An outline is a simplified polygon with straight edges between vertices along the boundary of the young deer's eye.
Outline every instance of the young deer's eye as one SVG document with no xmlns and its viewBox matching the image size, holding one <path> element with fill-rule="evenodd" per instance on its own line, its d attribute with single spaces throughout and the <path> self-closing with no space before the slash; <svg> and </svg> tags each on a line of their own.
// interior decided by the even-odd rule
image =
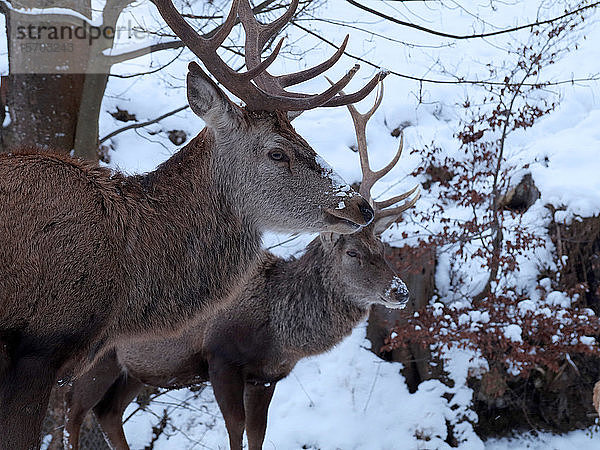
<svg viewBox="0 0 600 450">
<path fill-rule="evenodd" d="M 268 156 L 273 160 L 277 162 L 285 162 L 289 160 L 289 159 L 286 154 L 281 151 L 274 150 L 274 151 L 269 152 Z"/>
<path fill-rule="evenodd" d="M 358 257 L 359 255 L 357 251 L 353 250 L 349 250 L 345 253 L 349 256 L 355 258 L 353 257 Z"/>
</svg>

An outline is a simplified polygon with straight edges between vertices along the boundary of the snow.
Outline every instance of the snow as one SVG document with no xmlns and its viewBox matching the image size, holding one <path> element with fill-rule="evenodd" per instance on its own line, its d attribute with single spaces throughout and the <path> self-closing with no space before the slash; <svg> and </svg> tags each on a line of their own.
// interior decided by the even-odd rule
<svg viewBox="0 0 600 450">
<path fill-rule="evenodd" d="M 466 383 L 467 376 L 485 369 L 486 363 L 476 354 L 455 349 L 445 351 L 445 367 L 454 383 L 452 389 L 437 380 L 425 381 L 414 394 L 409 393 L 398 363 L 384 362 L 370 352 L 363 323 L 350 336 L 330 352 L 300 362 L 289 377 L 279 382 L 270 410 L 265 449 L 448 449 L 446 421 L 452 424 L 461 449 L 598 449 L 600 440 L 596 428 L 571 432 L 563 436 L 541 433 L 481 441 L 471 426 L 478 419 L 470 408 L 473 393 Z M 394 156 L 399 142 L 390 131 L 403 128 L 405 149 L 398 165 L 373 188 L 373 198 L 378 200 L 405 192 L 416 183 L 409 174 L 424 162 L 417 151 L 432 143 L 444 149 L 444 154 L 459 157 L 461 150 L 455 135 L 459 128 L 460 108 L 466 97 L 481 97 L 482 89 L 469 85 L 420 83 L 394 74 L 408 74 L 438 80 L 454 81 L 453 73 L 465 79 L 489 79 L 487 63 L 503 61 L 505 50 L 529 39 L 529 29 L 484 40 L 451 41 L 387 22 L 359 11 L 343 0 L 330 0 L 313 13 L 334 23 L 316 22 L 309 25 L 337 44 L 351 31 L 347 52 L 392 70 L 385 82 L 386 97 L 366 128 L 372 169 L 384 167 Z M 537 231 L 552 220 L 546 204 L 559 208 L 553 219 L 561 224 L 600 213 L 600 86 L 596 81 L 559 85 L 560 103 L 557 109 L 526 131 L 512 133 L 507 140 L 507 163 L 515 167 L 510 176 L 510 185 L 515 185 L 525 173 L 531 173 L 542 198 L 521 217 L 521 225 Z M 178 50 L 145 55 L 112 68 L 113 75 L 150 72 L 164 64 L 164 70 L 133 78 L 111 77 L 103 103 L 100 130 L 101 138 L 124 125 L 107 113 L 119 107 L 137 115 L 139 121 L 152 119 L 186 104 L 185 79 L 188 61 L 196 59 L 187 49 L 171 64 Z M 453 34 L 490 31 L 562 14 L 564 5 L 547 1 L 510 2 L 452 1 L 433 2 L 363 2 L 385 13 Z M 142 448 L 151 441 L 152 429 L 167 408 L 175 426 L 155 444 L 155 449 L 226 448 L 227 437 L 224 424 L 209 387 L 198 394 L 183 390 L 165 394 L 152 404 L 151 411 L 135 414 L 124 426 L 132 448 Z M 356 142 L 353 125 L 345 108 L 323 108 L 305 112 L 293 122 L 296 129 L 317 151 L 324 176 L 332 175 L 329 159 L 339 176 L 333 187 L 342 200 L 348 193 L 348 182 L 360 181 L 359 155 L 349 149 Z M 190 139 L 204 127 L 203 122 L 187 109 L 144 129 L 129 130 L 110 139 L 110 167 L 134 174 L 151 170 L 177 151 L 165 135 L 168 130 L 184 130 Z M 546 235 L 544 247 L 518 258 L 519 268 L 515 282 L 530 298 L 519 303 L 520 314 L 536 311 L 549 316 L 553 312 L 543 304 L 570 307 L 571 299 L 552 288 L 549 278 L 541 281 L 545 297 L 535 288 L 541 269 L 556 270 L 552 262 L 554 247 Z M 443 305 L 480 290 L 487 278 L 477 257 L 459 267 L 449 249 L 439 249 L 435 277 L 440 315 Z M 590 18 L 577 50 L 571 51 L 541 74 L 539 79 L 556 81 L 583 78 L 595 73 L 600 56 L 600 28 L 595 18 Z M 271 72 L 275 74 L 306 68 L 331 56 L 332 48 L 291 26 L 286 31 L 293 53 L 307 52 L 301 62 L 283 57 L 274 62 Z M 438 233 L 440 224 L 417 224 L 407 212 L 406 221 L 385 231 L 384 240 L 397 246 L 414 241 L 416 233 Z M 262 244 L 282 256 L 299 255 L 315 235 L 291 236 L 268 233 Z M 126 27 L 129 20 L 156 30 L 164 26 L 150 2 L 136 2 L 124 11 L 117 26 Z M 438 193 L 434 185 L 428 191 L 423 189 L 414 214 L 430 209 Z M 364 64 L 345 91 L 357 90 L 376 70 Z M 490 317 L 473 310 L 464 314 L 464 322 L 480 328 Z M 346 55 L 328 74 L 340 78 L 355 61 Z M 471 209 L 449 205 L 446 214 L 455 219 L 469 219 Z M 116 54 L 140 47 L 123 35 L 111 53 Z M 522 342 L 522 329 L 516 324 L 506 326 L 503 333 L 514 342 Z M 307 92 L 320 92 L 329 86 L 322 77 L 301 87 Z M 0 39 L 0 73 L 8 73 L 6 42 Z M 377 35 L 338 25 L 343 22 L 353 22 Z M 373 103 L 374 93 L 358 105 L 360 110 L 367 110 Z M 456 272 L 464 279 L 460 292 L 454 289 Z M 507 230 L 518 223 L 507 218 Z M 44 12 L 64 13 L 56 8 Z M 479 14 L 487 24 L 473 18 Z M 130 405 L 125 418 L 135 409 Z"/>
<path fill-rule="evenodd" d="M 25 8 L 13 7 L 10 3 L 6 3 L 6 7 L 10 14 L 16 13 L 20 15 L 29 15 L 37 19 L 41 16 L 60 15 L 69 16 L 77 19 L 80 21 L 84 21 L 91 26 L 102 26 L 101 17 L 96 15 L 95 20 L 90 20 L 84 15 L 72 9 L 56 7 L 44 8 L 33 8 L 23 7 Z"/>
<path fill-rule="evenodd" d="M 557 291 L 552 291 L 554 292 L 549 293 L 546 298 L 546 302 L 551 305 L 556 306 L 569 307 L 571 304 L 571 300 L 565 293 Z"/>
<path fill-rule="evenodd" d="M 535 434 L 526 433 L 517 437 L 505 439 L 491 439 L 486 442 L 486 450 L 526 449 L 531 450 L 590 450 L 598 448 L 598 439 L 600 439 L 597 428 L 596 429 L 580 430 L 574 431 L 568 434 L 568 439 L 562 436 L 543 432 L 538 432 Z"/>
<path fill-rule="evenodd" d="M 361 323 L 349 337 L 328 353 L 300 361 L 291 375 L 278 383 L 269 414 L 265 448 L 363 449 L 430 448 L 451 449 L 444 441 L 447 436 L 446 419 L 454 416 L 456 409 L 464 410 L 471 396 L 464 384 L 451 389 L 435 379 L 422 383 L 414 394 L 409 393 L 400 372 L 401 363 L 384 363 L 365 347 L 369 342 L 365 340 L 366 326 Z M 200 398 L 190 403 L 189 410 L 175 418 L 174 425 L 185 430 L 186 436 L 176 432 L 170 439 L 160 438 L 157 448 L 192 449 L 196 445 L 205 448 L 223 448 L 226 438 L 226 432 L 216 404 L 208 387 Z M 154 414 L 135 415 L 126 425 L 125 430 L 133 448 L 143 447 L 150 437 L 150 427 L 157 420 Z M 152 406 L 154 413 L 160 417 L 165 404 L 176 404 L 189 395 L 186 391 L 178 391 Z M 463 448 L 483 449 L 483 444 L 467 424 L 462 423 L 464 430 L 462 434 L 468 446 Z M 455 366 L 451 365 L 450 370 L 457 373 L 457 381 L 466 380 L 465 364 L 460 363 Z M 448 393 L 455 395 L 449 402 L 442 396 Z M 124 417 L 136 408 L 131 404 Z"/>
<path fill-rule="evenodd" d="M 522 335 L 522 331 L 521 327 L 515 324 L 510 324 L 512 325 L 505 326 L 503 331 L 505 336 L 510 340 L 517 343 L 521 343 L 523 342 Z"/>
</svg>

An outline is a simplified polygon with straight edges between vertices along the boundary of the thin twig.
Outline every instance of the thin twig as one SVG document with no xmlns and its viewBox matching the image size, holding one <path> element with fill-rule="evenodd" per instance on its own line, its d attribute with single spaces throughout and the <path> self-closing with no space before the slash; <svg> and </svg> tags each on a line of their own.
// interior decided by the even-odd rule
<svg viewBox="0 0 600 450">
<path fill-rule="evenodd" d="M 377 380 L 379 376 L 381 367 L 381 363 L 377 363 L 377 370 L 371 386 L 369 394 L 363 410 L 364 413 L 367 409 L 371 399 Z"/>
<path fill-rule="evenodd" d="M 284 245 L 297 239 L 300 236 L 297 234 L 295 234 L 285 240 L 271 246 L 266 249 L 269 250 Z"/>
<path fill-rule="evenodd" d="M 175 56 L 169 61 L 167 63 L 160 66 L 155 69 L 149 71 L 132 74 L 124 75 L 108 73 L 110 77 L 114 77 L 124 79 L 132 78 L 152 74 L 160 71 L 174 63 L 180 57 L 184 50 L 182 46 L 179 51 L 176 56 Z"/>
<path fill-rule="evenodd" d="M 112 65 L 116 64 L 133 59 L 151 53 L 157 52 L 162 50 L 171 49 L 175 49 L 183 47 L 185 45 L 182 41 L 178 40 L 168 42 L 153 44 L 145 47 L 130 51 L 119 54 L 109 56 L 109 63 Z"/>
<path fill-rule="evenodd" d="M 293 371 L 292 374 L 300 386 L 302 390 L 305 394 L 308 399 L 309 399 L 310 405 L 311 407 L 315 405 L 315 404 L 305 388 L 304 387 L 299 378 Z"/>
<path fill-rule="evenodd" d="M 503 81 L 465 80 L 467 79 L 447 80 L 439 80 L 419 77 L 405 74 L 392 70 L 386 68 L 387 72 L 391 74 L 399 77 L 416 81 L 423 83 L 461 85 L 467 84 L 497 86 L 505 86 L 512 87 L 518 84 L 508 84 Z M 556 86 L 566 84 L 571 84 L 589 81 L 596 81 L 600 80 L 600 72 L 585 78 L 573 78 L 569 80 L 561 80 L 553 82 L 525 83 L 521 86 L 530 86 L 534 87 L 547 86 Z M 336 49 L 339 49 L 339 46 L 306 27 L 300 25 L 296 22 L 290 22 L 296 27 L 317 38 Z M 385 68 L 363 58 L 350 53 L 344 50 L 344 54 L 358 61 L 362 62 L 378 70 Z"/>
<path fill-rule="evenodd" d="M 354 0 L 345 0 L 354 6 L 397 24 L 415 29 L 438 36 L 458 40 L 472 39 L 489 37 L 513 32 L 532 27 L 551 23 L 591 8 L 597 7 L 600 2 L 596 2 L 565 13 L 563 15 L 548 19 L 510 28 L 487 33 L 474 34 L 470 35 L 456 35 L 433 30 L 419 25 L 397 19 L 361 4 Z"/>
</svg>

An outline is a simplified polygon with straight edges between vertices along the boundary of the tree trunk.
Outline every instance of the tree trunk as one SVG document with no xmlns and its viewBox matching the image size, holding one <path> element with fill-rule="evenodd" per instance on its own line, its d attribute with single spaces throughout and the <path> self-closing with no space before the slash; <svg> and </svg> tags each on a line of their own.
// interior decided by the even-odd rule
<svg viewBox="0 0 600 450">
<path fill-rule="evenodd" d="M 373 351 L 385 359 L 403 363 L 404 367 L 402 371 L 405 378 L 410 392 L 414 392 L 422 381 L 433 378 L 439 378 L 442 373 L 442 367 L 440 363 L 433 360 L 429 350 L 417 344 L 409 344 L 396 349 L 389 353 L 385 354 L 379 351 L 394 326 L 402 327 L 406 316 L 427 305 L 434 292 L 435 252 L 434 248 L 416 249 L 409 247 L 397 248 L 389 247 L 388 252 L 388 259 L 405 282 L 410 292 L 410 300 L 405 310 L 388 309 L 380 306 L 373 306 L 368 322 L 367 337 L 371 341 Z"/>
<path fill-rule="evenodd" d="M 85 68 L 85 63 L 89 57 L 89 46 L 87 40 L 75 39 L 68 42 L 73 46 L 63 47 L 64 41 L 59 44 L 43 39 L 36 39 L 38 26 L 49 23 L 57 27 L 73 27 L 81 25 L 82 19 L 75 16 L 54 14 L 50 15 L 25 14 L 8 9 L 6 17 L 9 58 L 9 74 L 5 81 L 6 104 L 11 123 L 2 132 L 2 141 L 5 152 L 18 147 L 36 145 L 69 153 L 74 146 L 77 117 L 81 104 L 81 96 L 85 79 L 84 70 L 77 70 L 78 67 Z M 63 1 L 59 6 L 76 7 L 78 13 L 91 15 L 89 0 L 84 2 Z M 40 8 L 40 2 L 35 0 L 25 1 L 12 1 L 13 7 Z M 33 32 L 24 37 L 25 30 L 32 26 Z M 47 44 L 55 44 L 54 48 Z"/>
<path fill-rule="evenodd" d="M 57 150 L 92 160 L 98 160 L 98 124 L 101 106 L 111 66 L 110 59 L 102 55 L 104 50 L 112 47 L 114 36 L 95 39 L 78 38 L 75 30 L 88 27 L 88 36 L 90 25 L 75 14 L 26 14 L 5 9 L 9 55 L 9 74 L 4 81 L 2 88 L 11 122 L 0 130 L 1 150 L 8 151 L 12 149 L 34 145 Z M 123 9 L 132 0 L 108 0 L 104 6 L 102 30 L 109 28 L 116 29 L 116 23 Z M 86 17 L 91 18 L 90 1 L 63 0 L 53 6 L 67 8 Z M 45 33 L 45 39 L 40 38 L 39 26 L 54 27 L 58 29 L 70 28 L 75 37 L 53 40 Z M 39 8 L 43 6 L 39 0 L 14 0 L 12 6 L 22 8 Z"/>
</svg>

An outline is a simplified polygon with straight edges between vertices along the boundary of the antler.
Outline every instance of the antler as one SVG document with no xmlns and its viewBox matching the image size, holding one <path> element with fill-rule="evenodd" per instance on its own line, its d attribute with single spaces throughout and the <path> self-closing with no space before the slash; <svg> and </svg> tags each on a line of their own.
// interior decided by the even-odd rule
<svg viewBox="0 0 600 450">
<path fill-rule="evenodd" d="M 375 102 L 369 111 L 363 114 L 359 113 L 354 104 L 348 104 L 347 107 L 351 115 L 354 125 L 362 174 L 362 180 L 360 185 L 359 192 L 364 198 L 368 199 L 373 206 L 375 211 L 375 221 L 384 217 L 397 216 L 404 211 L 410 208 L 416 203 L 420 196 L 420 185 L 415 186 L 414 188 L 404 193 L 382 201 L 373 201 L 371 195 L 371 190 L 374 184 L 392 170 L 399 160 L 401 156 L 403 148 L 403 133 L 401 133 L 399 147 L 394 157 L 386 166 L 379 170 L 373 171 L 370 167 L 366 136 L 366 129 L 367 123 L 379 107 L 383 98 L 383 82 L 380 82 Z M 410 197 L 416 193 L 416 195 L 410 200 L 401 205 L 388 209 L 384 209 Z"/>
<path fill-rule="evenodd" d="M 257 21 L 248 0 L 233 0 L 230 12 L 221 27 L 209 38 L 202 37 L 189 25 L 176 9 L 171 0 L 153 0 L 162 17 L 175 33 L 204 64 L 210 73 L 231 92 L 246 103 L 246 108 L 250 110 L 281 111 L 302 111 L 322 106 L 332 107 L 344 105 L 361 100 L 371 92 L 380 80 L 386 76 L 388 72 L 379 72 L 361 89 L 352 94 L 336 96 L 350 81 L 359 68 L 356 64 L 351 70 L 330 88 L 320 94 L 307 94 L 288 92 L 283 88 L 304 82 L 321 74 L 330 68 L 341 58 L 348 41 L 348 35 L 338 50 L 326 61 L 316 66 L 294 73 L 276 76 L 269 74 L 266 69 L 273 63 L 283 44 L 283 37 L 269 56 L 263 61 L 260 56 L 267 42 L 277 34 L 294 15 L 300 0 L 292 0 L 289 8 L 283 15 L 270 24 L 262 24 Z M 215 53 L 237 22 L 238 17 L 246 33 L 245 56 L 247 71 L 242 73 L 235 72 Z"/>
</svg>

